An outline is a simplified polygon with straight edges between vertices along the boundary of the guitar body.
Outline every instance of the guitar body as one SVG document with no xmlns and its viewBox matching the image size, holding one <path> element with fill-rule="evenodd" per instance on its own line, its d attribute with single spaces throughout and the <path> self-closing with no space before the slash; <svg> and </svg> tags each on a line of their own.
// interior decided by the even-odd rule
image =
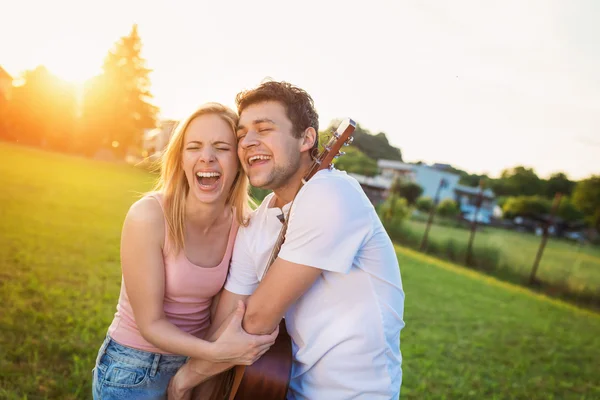
<svg viewBox="0 0 600 400">
<path fill-rule="evenodd" d="M 287 394 L 291 372 L 292 362 L 292 345 L 290 336 L 287 332 L 284 320 L 282 320 L 279 326 L 279 334 L 274 344 L 260 359 L 250 366 L 245 367 L 242 380 L 238 390 L 234 398 L 236 400 L 253 400 L 257 399 L 266 400 L 284 400 Z"/>
</svg>

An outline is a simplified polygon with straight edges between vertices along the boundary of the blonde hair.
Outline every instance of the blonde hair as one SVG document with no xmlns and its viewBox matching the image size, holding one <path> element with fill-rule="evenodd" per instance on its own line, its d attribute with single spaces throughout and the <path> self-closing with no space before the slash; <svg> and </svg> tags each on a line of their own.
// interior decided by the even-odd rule
<svg viewBox="0 0 600 400">
<path fill-rule="evenodd" d="M 168 238 L 172 244 L 171 248 L 176 254 L 184 248 L 185 238 L 184 232 L 185 208 L 185 202 L 190 188 L 183 169 L 182 164 L 185 134 L 189 125 L 194 119 L 204 115 L 217 115 L 231 127 L 234 137 L 237 128 L 238 116 L 233 110 L 221 104 L 212 102 L 201 106 L 188 117 L 176 126 L 165 150 L 162 154 L 159 161 L 160 169 L 160 176 L 153 190 L 162 193 L 163 199 Z M 249 184 L 248 177 L 240 166 L 225 203 L 234 207 L 236 221 L 245 227 L 248 223 L 248 216 L 254 204 L 249 194 Z"/>
</svg>

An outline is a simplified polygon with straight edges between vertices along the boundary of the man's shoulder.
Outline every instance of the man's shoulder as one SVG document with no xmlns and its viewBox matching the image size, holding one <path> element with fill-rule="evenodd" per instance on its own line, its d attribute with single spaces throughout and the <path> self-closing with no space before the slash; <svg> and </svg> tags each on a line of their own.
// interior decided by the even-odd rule
<svg viewBox="0 0 600 400">
<path fill-rule="evenodd" d="M 335 201 L 336 199 L 342 201 L 353 201 L 362 202 L 366 204 L 370 204 L 360 185 L 357 180 L 349 175 L 345 171 L 333 170 L 322 170 L 313 176 L 303 188 L 304 196 L 312 198 L 316 196 L 326 200 Z"/>
</svg>

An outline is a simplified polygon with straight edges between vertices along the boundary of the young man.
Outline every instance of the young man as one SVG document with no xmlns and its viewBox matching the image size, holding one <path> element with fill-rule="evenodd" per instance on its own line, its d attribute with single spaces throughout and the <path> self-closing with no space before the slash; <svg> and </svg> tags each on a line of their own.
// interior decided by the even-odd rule
<svg viewBox="0 0 600 400">
<path fill-rule="evenodd" d="M 249 334 L 272 333 L 283 317 L 292 340 L 293 362 L 288 399 L 398 399 L 402 380 L 400 342 L 400 332 L 403 327 L 404 294 L 397 260 L 392 244 L 373 207 L 357 182 L 344 172 L 325 170 L 319 172 L 304 185 L 302 179 L 313 160 L 311 154 L 318 141 L 318 116 L 311 97 L 303 90 L 284 82 L 266 82 L 255 89 L 240 93 L 236 98 L 240 119 L 238 129 L 238 156 L 253 186 L 274 190 L 251 216 L 249 227 L 240 227 L 227 280 L 216 311 L 214 325 L 218 326 L 237 307 L 238 319 L 241 314 L 238 300 L 246 302 L 242 326 Z M 173 382 L 173 388 L 185 390 L 230 367 L 225 364 L 214 365 L 198 360 L 193 360 L 180 370 Z M 263 278 L 263 273 L 282 225 L 282 215 L 289 219 L 286 239 L 277 258 Z"/>
</svg>

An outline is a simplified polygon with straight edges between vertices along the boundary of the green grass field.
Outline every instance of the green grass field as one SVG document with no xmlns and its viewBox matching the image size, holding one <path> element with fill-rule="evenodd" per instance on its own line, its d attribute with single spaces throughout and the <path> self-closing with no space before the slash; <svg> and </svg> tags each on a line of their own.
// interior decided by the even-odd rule
<svg viewBox="0 0 600 400">
<path fill-rule="evenodd" d="M 560 239 L 550 238 L 547 243 L 536 276 L 546 284 L 565 287 L 573 294 L 583 294 L 589 297 L 600 297 L 600 246 L 582 245 Z M 485 249 L 498 250 L 491 253 L 495 256 L 492 262 L 497 264 L 498 272 L 508 272 L 523 281 L 529 277 L 541 240 L 541 238 L 532 234 L 515 232 L 498 228 L 482 227 L 476 234 L 474 244 L 475 249 Z M 452 242 L 454 248 L 462 250 L 466 249 L 470 234 L 469 230 L 455 227 L 433 224 L 430 230 L 429 237 L 429 243 L 435 242 L 441 244 Z M 408 220 L 404 229 L 419 242 L 423 235 L 426 224 L 420 221 Z M 464 252 L 457 257 L 459 261 L 464 262 Z"/>
<path fill-rule="evenodd" d="M 153 178 L 150 174 L 126 165 L 116 165 L 48 153 L 0 143 L 0 287 L 0 399 L 90 399 L 91 370 L 95 355 L 114 313 L 120 282 L 118 255 L 120 227 L 129 205 L 143 192 L 150 188 Z M 404 374 L 402 399 L 600 399 L 600 316 L 466 269 L 399 247 L 398 252 L 406 294 L 406 327 L 402 335 L 403 366 Z"/>
</svg>

